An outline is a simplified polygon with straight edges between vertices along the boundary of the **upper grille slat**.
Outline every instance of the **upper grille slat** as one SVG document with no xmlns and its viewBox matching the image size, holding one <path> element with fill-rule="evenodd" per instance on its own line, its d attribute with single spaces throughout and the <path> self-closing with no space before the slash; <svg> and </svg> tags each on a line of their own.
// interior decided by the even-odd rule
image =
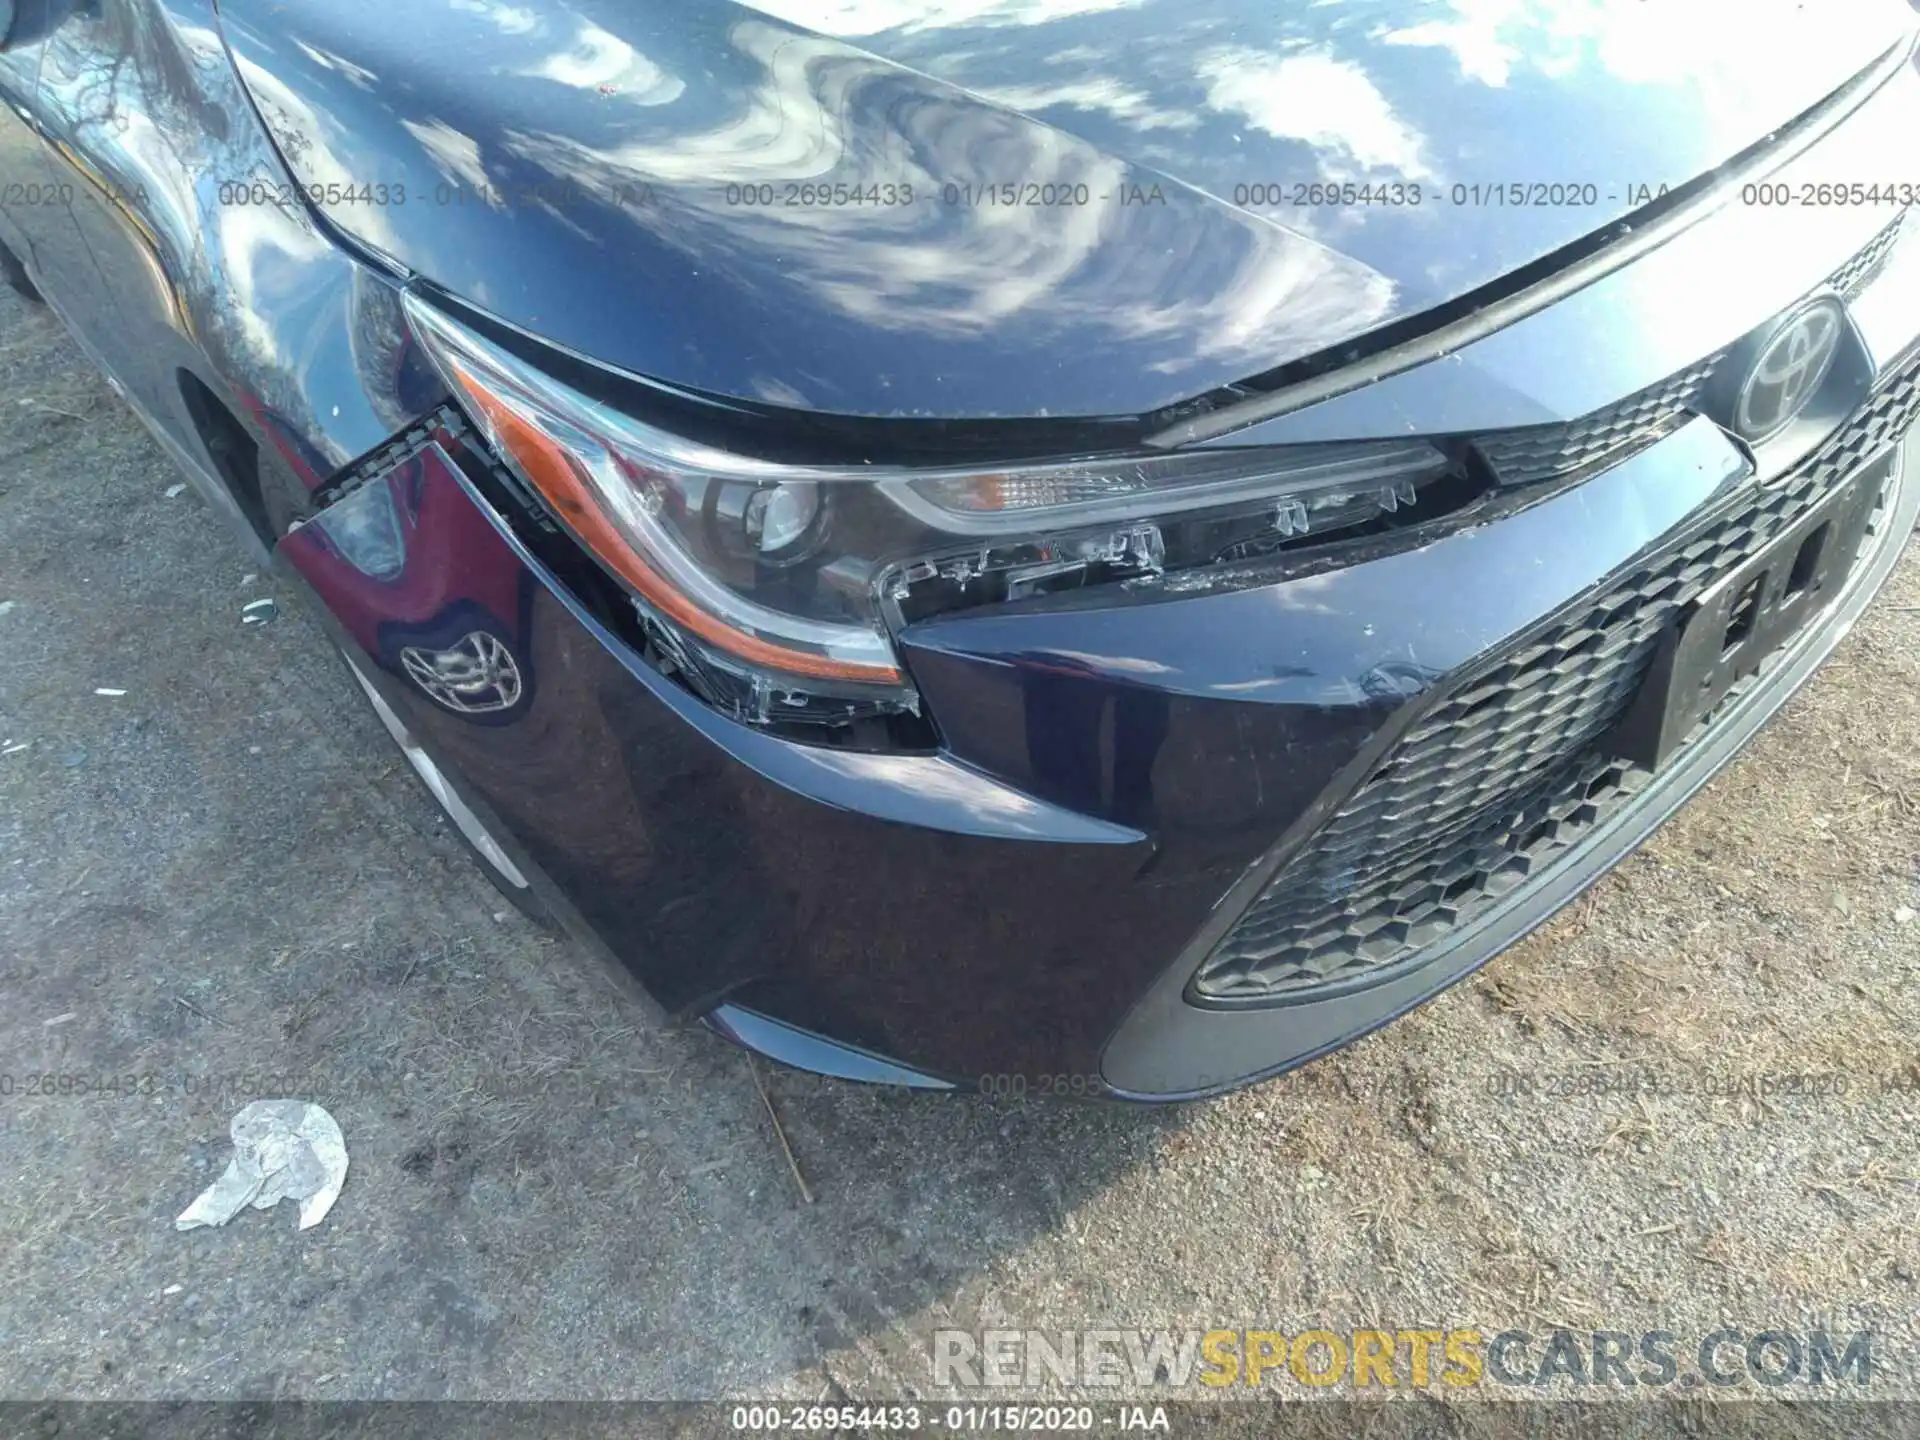
<svg viewBox="0 0 1920 1440">
<path fill-rule="evenodd" d="M 1501 484 L 1524 484 L 1572 473 L 1616 459 L 1655 441 L 1684 420 L 1722 357 L 1717 355 L 1600 411 L 1566 423 L 1491 433 L 1477 438 L 1475 444 Z"/>
<path fill-rule="evenodd" d="M 1598 411 L 1568 422 L 1493 432 L 1476 437 L 1474 444 L 1501 484 L 1528 484 L 1615 462 L 1657 440 L 1686 420 L 1725 355 L 1724 351 Z M 1876 279 L 1905 233 L 1914 210 L 1903 210 L 1826 283 L 1844 298 L 1854 299 Z"/>
<path fill-rule="evenodd" d="M 1912 220 L 1912 208 L 1901 212 L 1865 249 L 1832 277 L 1829 284 L 1846 299 L 1855 298 L 1876 279 L 1905 233 L 1905 227 Z"/>
</svg>

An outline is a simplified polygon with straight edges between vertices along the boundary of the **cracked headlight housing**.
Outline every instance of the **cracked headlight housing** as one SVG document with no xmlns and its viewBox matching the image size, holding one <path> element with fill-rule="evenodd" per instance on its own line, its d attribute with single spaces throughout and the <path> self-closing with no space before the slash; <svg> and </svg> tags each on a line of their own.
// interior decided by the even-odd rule
<svg viewBox="0 0 1920 1440">
<path fill-rule="evenodd" d="M 930 613 L 1158 572 L 1168 565 L 1170 538 L 1180 563 L 1243 557 L 1268 544 L 1367 521 L 1417 499 L 1417 486 L 1446 472 L 1446 457 L 1424 442 L 1129 454 L 951 468 L 778 464 L 676 435 L 578 391 L 410 294 L 406 305 L 417 334 L 492 445 L 557 520 L 625 587 L 659 647 L 704 698 L 741 720 L 844 722 L 919 708 L 892 641 L 898 626 Z"/>
</svg>

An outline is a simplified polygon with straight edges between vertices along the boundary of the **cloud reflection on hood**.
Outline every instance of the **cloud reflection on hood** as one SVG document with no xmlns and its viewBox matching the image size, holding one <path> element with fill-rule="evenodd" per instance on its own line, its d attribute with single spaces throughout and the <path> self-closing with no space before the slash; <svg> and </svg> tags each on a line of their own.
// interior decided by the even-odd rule
<svg viewBox="0 0 1920 1440">
<path fill-rule="evenodd" d="M 1216 209 L 1214 202 L 1115 159 L 1085 141 L 964 93 L 902 80 L 895 68 L 825 37 L 799 36 L 770 24 L 745 20 L 731 30 L 732 43 L 759 65 L 756 83 L 705 128 L 648 131 L 638 124 L 598 145 L 555 132 L 516 130 L 504 140 L 508 151 L 542 170 L 602 191 L 641 175 L 660 185 L 658 207 L 637 219 L 707 265 L 722 266 L 727 253 L 778 252 L 782 280 L 863 324 L 958 338 L 985 335 L 1010 323 L 1139 338 L 1201 336 L 1201 348 L 1155 362 L 1171 373 L 1206 360 L 1257 366 L 1276 347 L 1359 314 L 1384 314 L 1394 293 L 1385 278 L 1269 225 L 1230 222 L 1209 232 L 1194 223 Z M 726 186 L 797 180 L 911 186 L 927 203 L 851 211 L 832 206 L 743 208 L 728 202 Z M 1012 175 L 1037 186 L 1082 186 L 1091 203 L 1058 206 L 940 204 L 943 185 Z M 1159 205 L 1124 204 L 1121 195 L 1158 185 L 1168 201 Z"/>
</svg>

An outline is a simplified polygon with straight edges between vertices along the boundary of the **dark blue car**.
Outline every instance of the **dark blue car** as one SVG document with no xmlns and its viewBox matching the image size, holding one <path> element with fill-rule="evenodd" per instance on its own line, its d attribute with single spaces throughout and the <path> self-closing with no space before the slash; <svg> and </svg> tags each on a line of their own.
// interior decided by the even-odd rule
<svg viewBox="0 0 1920 1440">
<path fill-rule="evenodd" d="M 311 584 L 371 702 L 505 892 L 611 951 L 664 1007 L 792 1064 L 873 1081 L 1147 1099 L 1197 1096 L 1273 1074 L 1350 1040 L 1461 979 L 1594 882 L 1727 761 L 1828 653 L 1884 580 L 1920 509 L 1911 431 L 1920 407 L 1920 18 L 1905 0 L 1467 5 L 1459 0 L 407 0 L 0 0 L 0 260 L 16 289 L 45 298 L 214 505 Z"/>
</svg>

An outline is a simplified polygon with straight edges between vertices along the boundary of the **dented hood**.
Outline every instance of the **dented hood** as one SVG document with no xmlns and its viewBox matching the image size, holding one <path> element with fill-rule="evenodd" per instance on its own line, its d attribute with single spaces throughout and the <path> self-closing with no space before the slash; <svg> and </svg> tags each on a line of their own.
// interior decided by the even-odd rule
<svg viewBox="0 0 1920 1440">
<path fill-rule="evenodd" d="M 522 327 L 622 369 L 706 392 L 847 415 L 1134 415 L 1257 373 L 1433 306 L 1603 227 L 1656 189 L 1697 177 L 1810 108 L 1904 37 L 1915 17 L 1899 0 L 1318 0 L 771 0 L 759 6 L 588 0 L 221 0 L 230 48 L 289 165 L 335 225 L 435 284 Z M 1367 186 L 1365 201 L 1313 190 L 1324 182 Z"/>
</svg>

